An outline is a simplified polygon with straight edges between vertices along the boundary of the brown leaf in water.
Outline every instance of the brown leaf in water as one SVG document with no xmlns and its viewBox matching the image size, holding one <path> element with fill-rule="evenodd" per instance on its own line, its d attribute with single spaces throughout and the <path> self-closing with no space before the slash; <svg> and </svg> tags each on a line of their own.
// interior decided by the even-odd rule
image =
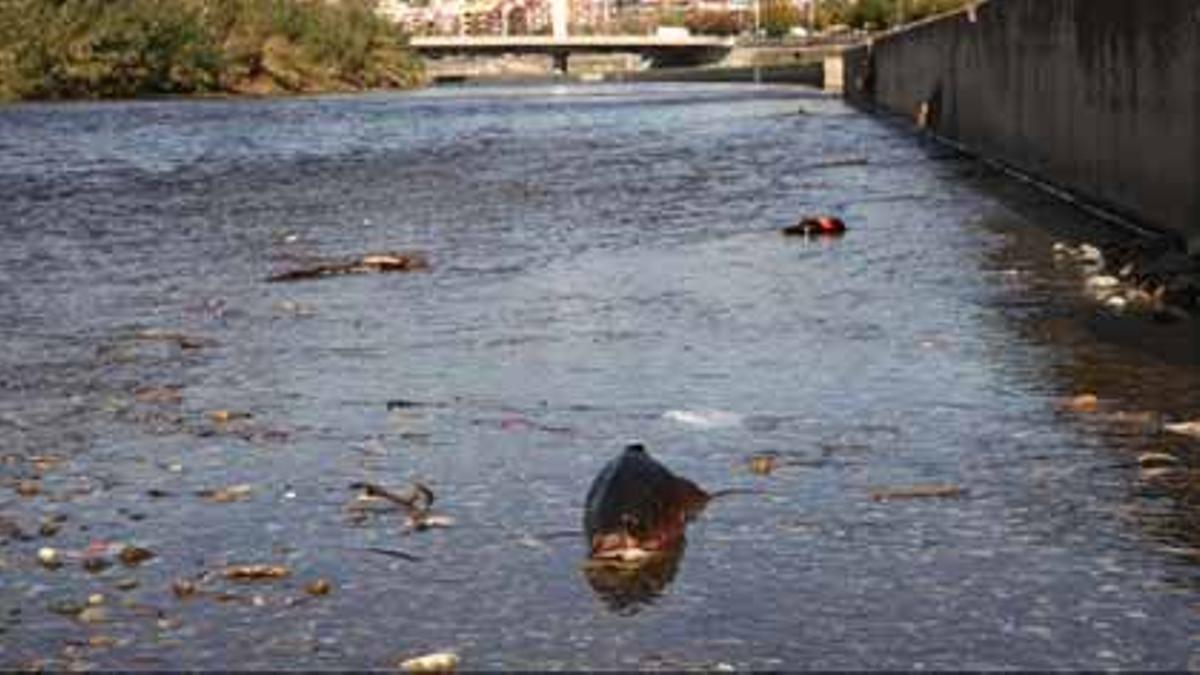
<svg viewBox="0 0 1200 675">
<path fill-rule="evenodd" d="M 223 573 L 227 579 L 238 581 L 265 580 L 271 580 L 285 578 L 291 574 L 290 568 L 280 565 L 256 564 L 249 565 L 237 565 L 226 568 Z"/>
<path fill-rule="evenodd" d="M 752 455 L 748 460 L 748 467 L 751 473 L 762 476 L 770 475 L 776 467 L 778 457 L 774 455 L 768 454 Z"/>
<path fill-rule="evenodd" d="M 37 496 L 41 490 L 40 483 L 35 480 L 21 480 L 16 483 L 15 491 L 19 496 L 27 498 Z"/>
<path fill-rule="evenodd" d="M 252 486 L 248 484 L 240 484 L 219 489 L 202 490 L 196 493 L 198 496 L 202 497 L 211 502 L 220 503 L 228 503 L 241 500 L 250 497 L 252 490 Z"/>
<path fill-rule="evenodd" d="M 195 594 L 197 590 L 196 584 L 193 581 L 185 579 L 177 579 L 172 584 L 172 590 L 177 598 L 182 599 L 189 597 Z"/>
<path fill-rule="evenodd" d="M 239 420 L 249 419 L 253 417 L 252 413 L 241 411 L 234 411 L 223 409 L 209 412 L 208 417 L 213 423 L 220 424 L 227 424 L 234 421 Z"/>
<path fill-rule="evenodd" d="M 134 399 L 138 402 L 147 404 L 170 405 L 175 405 L 183 402 L 182 387 L 169 385 L 157 387 L 151 386 L 140 387 L 133 392 Z"/>
<path fill-rule="evenodd" d="M 153 558 L 157 555 L 148 549 L 131 545 L 125 545 L 118 554 L 118 556 L 122 563 L 127 566 L 136 566 Z"/>
<path fill-rule="evenodd" d="M 1068 412 L 1083 413 L 1091 413 L 1096 412 L 1099 408 L 1099 399 L 1095 394 L 1085 393 L 1071 398 L 1063 402 L 1062 408 Z"/>
<path fill-rule="evenodd" d="M 318 596 L 322 596 L 326 595 L 331 591 L 332 587 L 331 583 L 325 579 L 317 579 L 305 585 L 305 590 L 309 595 Z"/>
</svg>

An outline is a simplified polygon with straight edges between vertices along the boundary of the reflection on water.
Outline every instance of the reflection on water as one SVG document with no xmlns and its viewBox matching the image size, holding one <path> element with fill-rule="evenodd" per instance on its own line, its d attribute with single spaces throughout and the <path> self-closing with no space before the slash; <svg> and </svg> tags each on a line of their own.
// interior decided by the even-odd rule
<svg viewBox="0 0 1200 675">
<path fill-rule="evenodd" d="M 589 558 L 582 566 L 582 572 L 592 590 L 604 603 L 609 610 L 620 615 L 633 615 L 662 595 L 675 578 L 687 545 L 685 536 L 668 548 L 661 550 L 635 561 Z"/>
</svg>

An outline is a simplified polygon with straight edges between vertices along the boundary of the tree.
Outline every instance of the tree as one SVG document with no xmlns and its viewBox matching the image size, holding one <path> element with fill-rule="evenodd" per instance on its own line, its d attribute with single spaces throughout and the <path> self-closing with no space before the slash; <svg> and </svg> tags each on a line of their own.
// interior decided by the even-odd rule
<svg viewBox="0 0 1200 675">
<path fill-rule="evenodd" d="M 762 27 L 770 37 L 781 37 L 789 33 L 791 29 L 799 24 L 799 12 L 792 0 L 758 0 L 762 3 L 761 10 Z"/>
</svg>

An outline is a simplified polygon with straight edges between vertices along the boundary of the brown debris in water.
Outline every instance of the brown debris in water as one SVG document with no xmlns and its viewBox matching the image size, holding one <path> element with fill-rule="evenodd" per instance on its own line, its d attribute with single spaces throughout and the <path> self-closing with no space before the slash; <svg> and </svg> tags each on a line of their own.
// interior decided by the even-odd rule
<svg viewBox="0 0 1200 675">
<path fill-rule="evenodd" d="M 328 580 L 321 578 L 308 583 L 305 587 L 305 591 L 310 595 L 315 596 L 323 596 L 329 594 L 332 588 L 331 584 Z"/>
<path fill-rule="evenodd" d="M 405 672 L 416 673 L 450 673 L 455 671 L 459 663 L 460 659 L 458 655 L 452 652 L 437 652 L 403 660 L 398 667 Z"/>
<path fill-rule="evenodd" d="M 870 493 L 871 499 L 875 501 L 887 501 L 905 499 L 936 498 L 956 498 L 965 495 L 965 490 L 959 486 L 947 484 L 929 484 L 895 488 L 880 488 L 872 489 Z"/>
<path fill-rule="evenodd" d="M 183 401 L 182 386 L 175 386 L 169 385 L 160 387 L 150 386 L 140 387 L 134 390 L 133 394 L 134 400 L 140 403 L 164 405 L 177 405 Z"/>
<path fill-rule="evenodd" d="M 226 579 L 237 581 L 270 580 L 285 578 L 291 574 L 290 569 L 283 565 L 252 564 L 250 565 L 237 565 L 226 568 L 223 573 Z"/>
<path fill-rule="evenodd" d="M 239 484 L 224 488 L 200 490 L 195 494 L 211 502 L 218 503 L 229 503 L 248 498 L 252 492 L 252 486 L 248 484 Z"/>
<path fill-rule="evenodd" d="M 133 567 L 156 557 L 154 552 L 145 548 L 132 545 L 125 545 L 119 552 L 118 557 L 125 566 Z"/>
<path fill-rule="evenodd" d="M 455 521 L 451 517 L 432 513 L 431 508 L 435 498 L 433 491 L 421 482 L 414 482 L 402 494 L 376 484 L 364 482 L 356 482 L 351 485 L 351 489 L 358 489 L 362 491 L 347 507 L 357 520 L 363 520 L 374 505 L 388 504 L 401 507 L 406 515 L 406 525 L 409 530 L 421 531 L 429 529 L 451 527 Z"/>
<path fill-rule="evenodd" d="M 1062 409 L 1069 412 L 1082 413 L 1093 413 L 1099 410 L 1100 399 L 1094 394 L 1090 393 L 1084 393 L 1068 399 L 1062 403 Z"/>
<path fill-rule="evenodd" d="M 253 418 L 253 414 L 245 411 L 235 411 L 223 409 L 212 411 L 208 413 L 208 417 L 214 424 L 227 424 L 234 421 L 241 420 L 245 420 Z"/>
<path fill-rule="evenodd" d="M 748 461 L 748 467 L 751 473 L 756 475 L 765 476 L 771 474 L 776 467 L 778 458 L 774 455 L 770 454 L 758 454 L 750 457 Z"/>
<path fill-rule="evenodd" d="M 182 349 L 188 350 L 216 346 L 216 341 L 209 338 L 189 335 L 183 332 L 158 329 L 147 329 L 136 332 L 132 338 L 137 341 L 160 342 L 174 343 Z"/>
<path fill-rule="evenodd" d="M 1196 438 L 1200 438 L 1200 420 L 1195 421 L 1172 423 L 1163 425 L 1163 429 L 1169 433 Z"/>
<path fill-rule="evenodd" d="M 267 278 L 267 282 L 290 282 L 353 274 L 384 273 L 426 271 L 431 267 L 424 253 L 413 251 L 407 252 L 388 252 L 372 253 L 345 260 L 330 260 L 318 262 L 309 266 L 291 270 L 273 275 Z"/>
</svg>

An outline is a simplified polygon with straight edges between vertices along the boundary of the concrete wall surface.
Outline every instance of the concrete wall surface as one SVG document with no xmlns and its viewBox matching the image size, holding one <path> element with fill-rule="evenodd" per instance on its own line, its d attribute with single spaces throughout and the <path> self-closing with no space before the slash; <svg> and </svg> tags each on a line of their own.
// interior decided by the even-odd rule
<svg viewBox="0 0 1200 675">
<path fill-rule="evenodd" d="M 846 96 L 923 119 L 928 127 L 982 155 L 998 159 L 1152 227 L 1179 234 L 1196 246 L 1200 239 L 1200 0 L 987 0 L 974 9 L 936 19 L 883 36 L 845 54 Z"/>
</svg>

